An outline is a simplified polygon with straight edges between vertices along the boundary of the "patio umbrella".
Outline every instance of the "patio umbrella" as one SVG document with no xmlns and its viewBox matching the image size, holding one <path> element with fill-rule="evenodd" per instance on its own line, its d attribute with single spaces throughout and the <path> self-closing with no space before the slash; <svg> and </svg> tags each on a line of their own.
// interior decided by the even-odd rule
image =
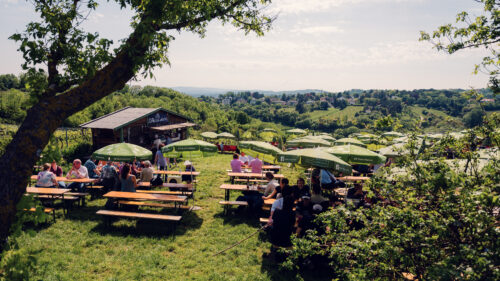
<svg viewBox="0 0 500 281">
<path fill-rule="evenodd" d="M 239 144 L 240 151 L 244 152 L 254 158 L 258 155 L 261 160 L 271 163 L 275 162 L 276 156 L 282 152 L 280 149 L 268 143 L 260 141 L 240 141 Z"/>
<path fill-rule="evenodd" d="M 402 137 L 405 135 L 403 134 L 398 132 L 392 131 L 390 132 L 386 132 L 382 134 L 382 136 L 387 137 L 394 137 L 392 138 Z"/>
<path fill-rule="evenodd" d="M 105 161 L 109 160 L 116 161 L 128 161 L 126 162 L 134 161 L 134 159 L 142 161 L 143 160 L 152 160 L 152 152 L 149 150 L 140 146 L 128 143 L 117 143 L 109 145 L 97 150 L 92 154 L 92 158 Z"/>
<path fill-rule="evenodd" d="M 362 164 L 366 165 L 373 164 L 380 164 L 385 163 L 386 157 L 376 153 L 364 148 L 354 145 L 345 145 L 341 146 L 335 146 L 324 150 L 338 157 L 346 162 L 350 164 Z"/>
<path fill-rule="evenodd" d="M 320 138 L 329 142 L 332 144 L 337 140 L 333 137 L 329 135 L 325 134 L 322 134 L 318 136 L 314 136 L 317 138 Z"/>
<path fill-rule="evenodd" d="M 352 174 L 352 168 L 350 165 L 339 158 L 327 152 L 322 149 L 317 148 L 315 149 L 302 149 L 294 150 L 286 152 L 279 154 L 277 158 L 278 162 L 287 163 L 294 163 L 306 168 L 311 167 L 321 168 L 326 169 L 332 169 L 341 172 L 345 174 Z"/>
<path fill-rule="evenodd" d="M 308 133 L 304 130 L 300 129 L 289 129 L 291 130 L 286 130 L 285 133 L 293 135 L 301 135 L 306 134 Z"/>
<path fill-rule="evenodd" d="M 313 148 L 316 147 L 327 147 L 331 146 L 330 142 L 327 141 L 321 138 L 303 137 L 304 138 L 299 138 L 288 141 L 287 140 L 287 145 L 293 147 Z"/>
<path fill-rule="evenodd" d="M 379 154 L 387 157 L 392 158 L 399 157 L 409 153 L 411 150 L 407 147 L 407 143 L 396 143 L 394 144 L 380 149 Z M 417 150 L 415 152 L 416 154 L 424 142 L 418 138 L 416 142 L 416 147 L 413 149 Z"/>
<path fill-rule="evenodd" d="M 203 138 L 210 139 L 216 139 L 218 135 L 216 134 L 218 133 L 212 132 L 204 132 L 200 134 Z"/>
<path fill-rule="evenodd" d="M 337 140 L 335 143 L 335 145 L 349 145 L 347 144 L 357 145 L 366 148 L 367 146 L 358 140 L 353 138 L 344 138 Z"/>
<path fill-rule="evenodd" d="M 172 143 L 166 146 L 162 147 L 162 152 L 166 157 L 173 158 L 183 158 L 200 157 L 213 156 L 217 151 L 217 146 L 213 144 L 201 140 L 189 139 L 184 140 Z"/>
<path fill-rule="evenodd" d="M 217 138 L 233 139 L 237 138 L 232 134 L 227 132 L 224 132 L 222 133 L 217 134 Z"/>
</svg>

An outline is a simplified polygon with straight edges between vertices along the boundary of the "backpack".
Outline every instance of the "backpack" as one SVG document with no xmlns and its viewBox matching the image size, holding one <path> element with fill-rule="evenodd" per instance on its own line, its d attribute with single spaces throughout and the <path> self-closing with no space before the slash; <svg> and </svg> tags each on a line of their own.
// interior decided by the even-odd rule
<svg viewBox="0 0 500 281">
<path fill-rule="evenodd" d="M 152 178 L 150 182 L 151 186 L 159 186 L 163 185 L 163 181 L 160 175 L 156 175 L 156 177 Z"/>
</svg>

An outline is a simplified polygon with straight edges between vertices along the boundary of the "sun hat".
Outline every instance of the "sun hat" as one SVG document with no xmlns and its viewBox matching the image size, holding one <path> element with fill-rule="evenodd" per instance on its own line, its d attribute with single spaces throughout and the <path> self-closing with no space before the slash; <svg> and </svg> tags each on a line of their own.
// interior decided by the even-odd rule
<svg viewBox="0 0 500 281">
<path fill-rule="evenodd" d="M 188 160 L 187 159 L 184 163 L 184 166 L 190 166 L 193 164 Z"/>
</svg>

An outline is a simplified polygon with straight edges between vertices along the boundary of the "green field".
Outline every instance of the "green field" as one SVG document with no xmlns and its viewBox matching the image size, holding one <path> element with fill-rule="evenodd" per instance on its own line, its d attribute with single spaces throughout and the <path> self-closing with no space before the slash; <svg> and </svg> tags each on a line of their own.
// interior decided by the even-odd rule
<svg viewBox="0 0 500 281">
<path fill-rule="evenodd" d="M 305 279 L 318 280 L 318 276 L 310 272 L 296 277 L 296 273 L 279 271 L 279 266 L 261 255 L 269 250 L 270 244 L 264 235 L 256 235 L 240 245 L 216 257 L 212 255 L 251 234 L 259 228 L 258 216 L 253 217 L 245 214 L 231 214 L 225 217 L 217 201 L 223 200 L 223 191 L 218 187 L 228 179 L 226 172 L 232 155 L 218 155 L 214 157 L 193 160 L 195 166 L 201 173 L 195 197 L 195 204 L 202 209 L 185 213 L 175 232 L 172 232 L 172 225 L 155 222 L 138 222 L 127 220 L 118 220 L 109 228 L 105 227 L 100 217 L 94 215 L 96 211 L 103 208 L 105 200 L 101 199 L 88 202 L 86 207 L 72 209 L 69 218 L 64 219 L 59 209 L 56 222 L 38 228 L 32 237 L 25 231 L 19 239 L 20 249 L 11 251 L 9 255 L 18 254 L 22 257 L 18 263 L 19 269 L 26 269 L 23 262 L 29 254 L 35 259 L 35 266 L 30 271 L 30 280 L 226 280 L 296 280 Z M 294 183 L 300 171 L 285 166 L 283 172 Z M 232 192 L 232 198 L 238 196 L 237 192 Z"/>
</svg>

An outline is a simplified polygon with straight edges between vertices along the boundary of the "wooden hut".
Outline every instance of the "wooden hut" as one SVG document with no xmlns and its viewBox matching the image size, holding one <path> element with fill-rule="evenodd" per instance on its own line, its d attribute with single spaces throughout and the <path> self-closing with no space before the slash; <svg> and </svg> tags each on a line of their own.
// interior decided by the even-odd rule
<svg viewBox="0 0 500 281">
<path fill-rule="evenodd" d="M 168 137 L 173 142 L 187 138 L 187 129 L 196 125 L 189 118 L 162 108 L 140 108 L 126 107 L 119 110 L 80 125 L 81 128 L 90 128 L 92 132 L 93 148 L 95 150 L 110 144 L 124 142 L 136 144 L 147 148 L 151 148 L 155 139 L 160 137 L 165 143 Z"/>
</svg>

